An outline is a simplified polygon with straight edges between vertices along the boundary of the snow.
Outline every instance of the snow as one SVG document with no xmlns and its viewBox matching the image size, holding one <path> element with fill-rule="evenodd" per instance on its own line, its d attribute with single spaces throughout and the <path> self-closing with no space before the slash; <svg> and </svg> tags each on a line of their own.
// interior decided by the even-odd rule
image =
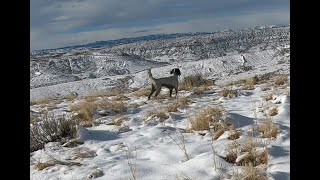
<svg viewBox="0 0 320 180">
<path fill-rule="evenodd" d="M 155 78 L 168 76 L 172 68 L 180 68 L 182 74 L 179 78 L 180 82 L 185 76 L 201 73 L 205 78 L 216 80 L 214 85 L 199 96 L 195 95 L 190 91 L 178 91 L 178 98 L 185 97 L 191 100 L 189 105 L 180 105 L 177 112 L 166 112 L 168 118 L 163 120 L 154 115 L 149 116 L 147 112 L 166 108 L 168 104 L 175 102 L 176 98 L 169 98 L 167 89 L 163 88 L 160 100 L 152 99 L 148 101 L 146 96 L 138 97 L 131 93 L 124 93 L 129 98 L 122 101 L 130 108 L 119 115 L 126 118 L 119 126 L 110 124 L 119 114 L 111 113 L 106 109 L 99 109 L 94 113 L 94 122 L 101 122 L 91 127 L 76 126 L 77 134 L 76 138 L 66 143 L 52 142 L 45 144 L 45 148 L 30 153 L 30 179 L 35 180 L 45 179 L 49 180 L 62 179 L 66 180 L 81 179 L 106 179 L 110 180 L 127 179 L 139 179 L 143 180 L 158 179 L 202 179 L 206 180 L 219 179 L 239 179 L 235 174 L 243 171 L 242 167 L 235 164 L 247 158 L 249 153 L 236 148 L 232 149 L 238 153 L 234 163 L 227 162 L 225 158 L 228 153 L 230 144 L 236 143 L 243 147 L 249 139 L 256 143 L 255 153 L 259 154 L 267 150 L 268 154 L 268 162 L 255 167 L 267 173 L 268 179 L 281 180 L 290 180 L 290 49 L 284 55 L 278 52 L 291 47 L 285 43 L 276 44 L 274 48 L 262 48 L 258 45 L 240 53 L 233 49 L 222 56 L 216 57 L 211 56 L 203 59 L 195 59 L 194 55 L 184 51 L 178 53 L 177 49 L 187 47 L 168 47 L 167 51 L 172 51 L 173 55 L 164 54 L 160 50 L 151 57 L 152 60 L 145 60 L 134 57 L 121 56 L 102 51 L 93 52 L 92 59 L 83 59 L 74 63 L 84 67 L 86 61 L 95 62 L 101 76 L 93 79 L 84 79 L 70 82 L 68 78 L 65 82 L 41 87 L 31 88 L 30 93 L 31 99 L 39 99 L 45 97 L 55 97 L 56 99 L 74 92 L 80 95 L 74 100 L 53 101 L 49 104 L 40 104 L 30 105 L 30 114 L 36 115 L 48 110 L 58 116 L 71 117 L 70 105 L 83 101 L 83 96 L 91 94 L 96 91 L 105 90 L 116 87 L 124 87 L 130 90 L 148 86 L 147 69 L 152 67 L 152 73 Z M 225 130 L 217 140 L 212 140 L 212 136 L 216 133 L 213 129 L 189 132 L 190 122 L 201 110 L 208 107 L 222 107 L 225 111 L 225 117 L 241 135 L 236 141 L 228 139 L 233 131 Z M 255 76 L 289 74 L 288 83 L 279 86 L 266 82 L 255 85 L 253 90 L 246 90 L 240 85 L 227 86 L 238 91 L 239 95 L 233 98 L 220 96 L 219 92 L 225 88 L 228 82 Z M 278 113 L 270 118 L 278 128 L 276 138 L 262 138 L 260 134 L 256 133 L 257 125 L 270 116 L 268 114 L 272 108 L 276 108 Z M 77 162 L 81 165 L 67 165 L 60 163 L 39 170 L 34 166 L 38 163 L 50 161 L 53 157 L 62 162 Z M 36 69 L 32 74 L 35 85 L 45 79 L 54 77 Z M 122 45 L 113 49 L 132 48 L 138 52 L 133 46 L 144 46 L 137 43 L 132 45 Z M 120 73 L 120 68 L 129 72 L 125 74 L 113 75 L 108 74 L 112 68 L 117 69 L 112 73 Z M 267 101 L 262 97 L 267 94 L 272 94 L 272 99 Z M 215 35 L 222 38 L 228 33 L 236 33 L 230 31 Z M 271 31 L 270 28 L 260 28 L 258 32 Z M 145 43 L 151 46 L 157 45 L 157 41 Z M 110 67 L 107 61 L 116 61 Z M 69 146 L 72 142 L 77 142 L 76 146 Z M 181 147 L 184 143 L 186 155 Z M 179 58 L 187 58 L 180 62 Z M 181 42 L 187 41 L 182 38 Z M 134 104 L 138 106 L 128 106 Z"/>
<path fill-rule="evenodd" d="M 256 122 L 253 111 L 253 105 L 263 110 L 256 112 L 259 117 L 265 117 L 264 112 L 271 106 L 277 106 L 279 113 L 272 119 L 279 127 L 279 133 L 276 139 L 268 140 L 266 147 L 269 153 L 268 169 L 267 170 L 269 179 L 290 179 L 290 96 L 286 95 L 283 88 L 274 87 L 272 91 L 276 97 L 267 103 L 260 97 L 266 92 L 261 90 L 263 85 L 256 85 L 255 90 L 242 90 L 244 94 L 234 98 L 221 98 L 217 92 L 220 87 L 212 86 L 210 90 L 213 93 L 207 93 L 199 97 L 191 95 L 187 92 L 180 92 L 179 97 L 188 95 L 192 103 L 188 106 L 181 108 L 176 112 L 169 113 L 169 118 L 162 123 L 155 117 L 146 117 L 146 112 L 155 108 L 163 107 L 172 100 L 165 98 L 162 102 L 154 100 L 147 101 L 147 97 L 139 97 L 129 96 L 127 103 L 133 102 L 144 104 L 136 110 L 128 111 L 124 115 L 129 119 L 122 124 L 130 127 L 131 131 L 120 132 L 117 126 L 103 124 L 88 128 L 77 126 L 78 131 L 78 141 L 83 143 L 74 148 L 63 147 L 56 143 L 51 143 L 51 147 L 33 152 L 30 161 L 30 179 L 85 179 L 89 178 L 102 179 L 134 179 L 129 167 L 135 168 L 137 179 L 176 179 L 177 177 L 209 179 L 229 179 L 239 166 L 228 163 L 220 157 L 226 155 L 226 147 L 233 141 L 227 139 L 229 132 L 225 132 L 218 140 L 211 141 L 212 132 L 206 131 L 191 133 L 186 133 L 182 130 L 189 126 L 189 118 L 194 116 L 199 110 L 205 107 L 220 105 L 226 109 L 228 118 L 242 134 L 237 141 L 241 143 L 251 136 L 248 131 Z M 83 164 L 79 166 L 67 166 L 58 164 L 48 167 L 41 171 L 34 169 L 35 159 L 42 162 L 49 158 L 44 154 L 49 154 L 62 160 L 67 161 L 74 158 L 74 154 L 82 149 L 95 152 L 96 156 L 92 157 L 72 160 Z M 177 140 L 181 131 L 184 138 L 186 150 L 191 159 L 187 160 L 183 152 L 173 140 Z M 245 153 L 237 157 L 237 162 L 246 156 Z M 266 140 L 262 138 L 254 137 L 259 143 Z"/>
</svg>

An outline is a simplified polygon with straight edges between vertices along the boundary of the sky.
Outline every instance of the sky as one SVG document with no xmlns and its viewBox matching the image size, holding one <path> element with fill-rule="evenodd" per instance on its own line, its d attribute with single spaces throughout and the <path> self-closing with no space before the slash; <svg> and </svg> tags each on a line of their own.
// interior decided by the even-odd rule
<svg viewBox="0 0 320 180">
<path fill-rule="evenodd" d="M 31 50 L 35 50 L 55 48 L 91 43 L 97 41 L 111 40 L 130 37 L 136 37 L 154 34 L 169 33 L 204 32 L 213 32 L 228 29 L 238 30 L 256 26 L 273 25 L 290 25 L 290 0 L 30 0 L 30 44 Z"/>
</svg>

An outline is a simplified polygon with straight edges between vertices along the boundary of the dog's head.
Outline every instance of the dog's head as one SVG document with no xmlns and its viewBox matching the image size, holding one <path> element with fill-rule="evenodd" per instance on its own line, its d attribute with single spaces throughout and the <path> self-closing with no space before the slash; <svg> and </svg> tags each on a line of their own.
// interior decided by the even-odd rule
<svg viewBox="0 0 320 180">
<path fill-rule="evenodd" d="M 171 70 L 170 73 L 171 74 L 173 74 L 179 76 L 181 75 L 181 73 L 179 69 L 180 68 L 175 68 Z"/>
</svg>

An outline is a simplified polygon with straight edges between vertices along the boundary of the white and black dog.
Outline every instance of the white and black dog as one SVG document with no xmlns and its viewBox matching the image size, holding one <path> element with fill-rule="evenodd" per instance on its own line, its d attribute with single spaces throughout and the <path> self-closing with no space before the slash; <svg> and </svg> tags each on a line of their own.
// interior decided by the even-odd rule
<svg viewBox="0 0 320 180">
<path fill-rule="evenodd" d="M 149 100 L 153 93 L 156 92 L 155 97 L 157 97 L 160 92 L 162 86 L 167 87 L 170 91 L 170 97 L 171 97 L 173 89 L 175 89 L 176 94 L 176 98 L 177 97 L 179 81 L 178 80 L 178 76 L 182 75 L 179 69 L 179 68 L 175 68 L 170 71 L 170 74 L 174 74 L 172 76 L 156 79 L 152 76 L 151 69 L 148 69 L 148 75 L 152 83 L 152 87 L 150 95 L 148 96 L 148 100 Z"/>
</svg>

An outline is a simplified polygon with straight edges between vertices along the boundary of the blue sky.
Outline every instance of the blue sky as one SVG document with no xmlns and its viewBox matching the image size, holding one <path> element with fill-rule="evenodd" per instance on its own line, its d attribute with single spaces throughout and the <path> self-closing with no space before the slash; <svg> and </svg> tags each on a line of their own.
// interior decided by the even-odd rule
<svg viewBox="0 0 320 180">
<path fill-rule="evenodd" d="M 290 24 L 290 0 L 30 0 L 30 42 L 31 50 L 53 48 L 90 43 L 95 41 L 108 40 L 130 37 L 134 37 L 162 33 L 197 32 L 212 32 L 227 29 L 243 29 L 255 26 L 281 24 Z"/>
</svg>

